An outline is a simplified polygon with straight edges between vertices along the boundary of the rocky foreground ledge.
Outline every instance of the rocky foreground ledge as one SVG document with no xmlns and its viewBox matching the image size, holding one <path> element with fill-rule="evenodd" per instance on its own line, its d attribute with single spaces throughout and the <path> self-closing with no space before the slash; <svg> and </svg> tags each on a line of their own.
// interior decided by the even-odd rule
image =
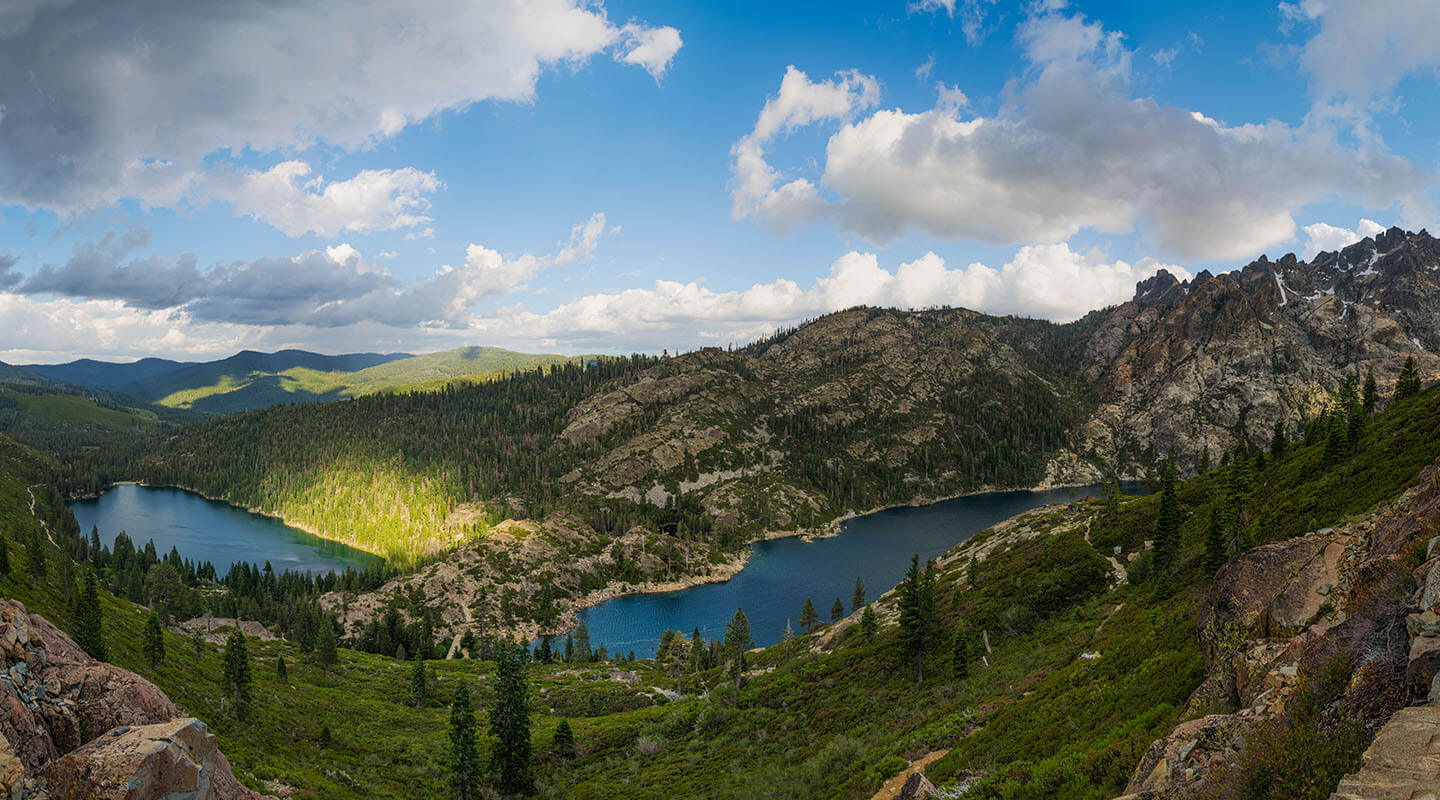
<svg viewBox="0 0 1440 800">
<path fill-rule="evenodd" d="M 1315 674 L 1338 655 L 1353 665 L 1344 693 L 1336 702 L 1375 736 L 1362 758 L 1362 769 L 1344 778 L 1330 800 L 1432 800 L 1440 794 L 1440 534 L 1440 461 L 1422 471 L 1419 482 L 1394 502 L 1338 526 L 1250 550 L 1220 568 L 1197 621 L 1209 677 L 1190 697 L 1191 712 L 1224 709 L 1185 721 L 1147 750 L 1121 800 L 1169 800 L 1206 795 L 1208 780 L 1219 772 L 1243 769 L 1242 756 L 1253 733 L 1282 718 L 1307 673 Z"/>
<path fill-rule="evenodd" d="M 183 715 L 158 687 L 130 671 L 93 659 L 51 623 L 14 600 L 0 599 L 0 797 L 9 800 L 129 800 L 182 797 L 192 800 L 260 800 L 262 796 L 238 783 L 228 762 L 203 722 Z"/>
</svg>

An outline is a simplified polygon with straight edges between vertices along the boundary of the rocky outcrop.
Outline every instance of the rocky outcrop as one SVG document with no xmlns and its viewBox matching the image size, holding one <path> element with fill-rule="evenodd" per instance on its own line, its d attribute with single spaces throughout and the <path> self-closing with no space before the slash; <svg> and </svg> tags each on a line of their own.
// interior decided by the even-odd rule
<svg viewBox="0 0 1440 800">
<path fill-rule="evenodd" d="M 1252 447 L 1266 444 L 1277 421 L 1294 426 L 1324 408 L 1346 369 L 1373 370 L 1383 391 L 1392 385 L 1407 357 L 1414 357 L 1423 375 L 1433 377 L 1440 369 L 1440 315 L 1440 243 L 1424 232 L 1413 234 L 1393 229 L 1337 252 L 1321 253 L 1307 263 L 1288 255 L 1274 263 L 1263 257 L 1237 271 L 1213 276 L 1204 271 L 1191 281 L 1179 282 L 1165 272 L 1138 284 L 1134 300 L 1108 312 L 1085 346 L 1083 373 L 1101 400 L 1092 417 L 1078 428 L 1075 452 L 1089 452 L 1131 474 L 1173 445 L 1183 471 L 1193 469 L 1205 447 L 1215 459 L 1243 436 Z"/>
<path fill-rule="evenodd" d="M 202 724 L 184 717 L 159 688 L 130 671 L 93 659 L 45 618 L 28 612 L 20 602 L 0 598 L 0 740 L 0 797 L 105 798 L 169 797 L 168 793 L 146 794 L 113 788 L 165 784 L 184 761 L 170 751 L 140 748 L 150 755 L 141 759 L 137 749 L 115 750 L 116 740 L 132 741 L 130 730 L 184 732 L 189 762 L 206 775 L 206 791 L 181 796 L 197 800 L 259 797 L 239 785 Z"/>
<path fill-rule="evenodd" d="M 1197 620 L 1209 677 L 1191 697 L 1190 709 L 1239 709 L 1188 720 L 1152 745 L 1136 769 L 1127 788 L 1127 798 L 1185 798 L 1200 795 L 1221 764 L 1233 775 L 1255 726 L 1285 722 L 1287 705 L 1308 674 L 1316 675 L 1341 656 L 1353 669 L 1334 707 L 1375 735 L 1360 772 L 1345 779 L 1334 800 L 1434 798 L 1440 775 L 1440 717 L 1435 706 L 1404 708 L 1409 703 L 1434 703 L 1440 696 L 1440 607 L 1421 606 L 1428 597 L 1425 582 L 1439 557 L 1410 570 L 1416 553 L 1436 552 L 1434 531 L 1440 530 L 1440 465 L 1425 468 L 1418 483 L 1395 500 L 1341 526 L 1248 551 L 1229 562 L 1217 574 Z"/>
<path fill-rule="evenodd" d="M 228 762 L 204 724 L 194 718 L 183 718 L 134 728 L 119 727 L 50 764 L 42 773 L 51 800 L 139 800 L 153 798 L 216 798 L 259 798 L 258 794 L 240 785 L 234 777 Z"/>
<path fill-rule="evenodd" d="M 1360 771 L 1342 780 L 1331 800 L 1433 800 L 1440 796 L 1440 706 L 1401 708 L 1380 730 L 1362 758 L 1364 765 Z"/>
</svg>

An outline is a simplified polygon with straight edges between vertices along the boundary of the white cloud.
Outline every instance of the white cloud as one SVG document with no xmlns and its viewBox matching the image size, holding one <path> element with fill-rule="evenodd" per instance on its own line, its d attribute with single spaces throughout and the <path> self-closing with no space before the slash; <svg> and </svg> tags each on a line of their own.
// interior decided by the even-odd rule
<svg viewBox="0 0 1440 800">
<path fill-rule="evenodd" d="M 556 265 L 562 265 L 575 261 L 586 261 L 592 257 L 596 249 L 600 236 L 606 232 L 606 216 L 598 211 L 585 222 L 574 226 L 568 244 L 559 251 L 554 260 Z M 610 230 L 618 232 L 618 227 Z"/>
<path fill-rule="evenodd" d="M 823 120 L 843 119 L 858 111 L 871 107 L 878 101 L 879 85 L 875 79 L 853 71 L 838 73 L 834 80 L 814 82 L 792 65 L 787 68 L 778 93 L 766 101 L 751 132 L 732 147 L 732 214 L 737 218 L 759 212 L 782 228 L 810 218 L 824 207 L 812 183 L 801 178 L 776 187 L 781 176 L 766 162 L 765 147 L 779 134 Z"/>
<path fill-rule="evenodd" d="M 1296 210 L 1316 201 L 1342 199 L 1381 209 L 1400 202 L 1407 216 L 1425 216 L 1429 208 L 1422 170 L 1373 143 L 1342 145 L 1333 128 L 1323 124 L 1222 124 L 1202 114 L 1129 96 L 1130 57 L 1121 36 L 1081 17 L 1047 13 L 1023 23 L 1018 37 L 1031 67 L 994 116 L 962 115 L 962 106 L 945 99 L 926 111 L 881 110 L 840 125 L 828 142 L 820 185 L 800 176 L 785 182 L 766 160 L 766 147 L 777 134 L 801 125 L 842 119 L 877 103 L 874 79 L 848 72 L 841 83 L 814 84 L 793 68 L 787 71 L 780 95 L 768 100 L 754 131 L 734 145 L 732 196 L 736 216 L 753 216 L 780 232 L 812 220 L 827 219 L 874 242 L 888 243 L 915 229 L 933 237 L 1007 243 L 1064 241 L 1083 228 L 1109 233 L 1139 232 L 1160 253 L 1188 258 L 1240 258 L 1294 237 Z M 808 97 L 813 91 L 827 97 L 826 113 L 784 114 L 786 96 Z"/>
<path fill-rule="evenodd" d="M 1440 66 L 1440 3 L 1428 0 L 1305 0 L 1298 3 L 1280 3 L 1281 28 L 1284 33 L 1300 25 L 1315 25 L 1315 33 L 1300 50 L 1300 67 L 1310 77 L 1312 93 L 1324 112 L 1360 114 L 1376 99 L 1389 95 L 1404 76 L 1411 73 Z"/>
<path fill-rule="evenodd" d="M 237 215 L 247 215 L 270 224 L 292 237 L 311 233 L 332 238 L 344 232 L 366 233 L 425 226 L 433 220 L 422 213 L 430 206 L 427 197 L 443 186 L 436 176 L 413 168 L 364 170 L 348 180 L 327 182 L 320 176 L 308 178 L 312 170 L 308 163 L 293 160 L 280 163 L 267 171 L 229 172 L 211 172 L 197 181 L 196 192 L 201 199 L 219 199 L 231 205 Z"/>
<path fill-rule="evenodd" d="M 679 31 L 672 27 L 650 28 L 628 23 L 622 30 L 624 52 L 617 55 L 617 59 L 623 62 L 640 66 L 652 75 L 658 82 L 667 70 L 674 56 L 683 44 Z"/>
<path fill-rule="evenodd" d="M 319 143 L 346 151 L 369 147 L 418 122 L 486 100 L 532 102 L 538 76 L 549 67 L 578 65 L 606 51 L 659 77 L 681 43 L 677 30 L 636 24 L 614 25 L 601 5 L 581 0 L 436 0 L 398 4 L 383 0 L 315 0 L 303 3 L 277 3 L 266 0 L 29 0 L 0 14 L 0 104 L 6 108 L 0 130 L 0 204 L 17 203 L 64 212 L 101 206 L 127 196 L 164 206 L 180 196 L 207 156 L 219 152 L 295 153 Z"/>
<path fill-rule="evenodd" d="M 990 6 L 995 4 L 998 0 L 961 0 L 957 5 L 957 0 L 914 0 L 907 6 L 911 13 L 919 13 L 944 11 L 948 16 L 954 17 L 958 7 L 962 30 L 968 44 L 974 46 L 983 41 L 985 34 L 985 20 Z"/>
<path fill-rule="evenodd" d="M 934 68 L 936 61 L 935 55 L 931 53 L 925 62 L 924 62 L 914 70 L 915 77 L 922 81 L 928 80 Z"/>
<path fill-rule="evenodd" d="M 1321 222 L 1304 226 L 1305 241 L 1301 253 L 1301 259 L 1308 261 L 1320 252 L 1337 251 L 1363 239 L 1383 232 L 1385 227 L 1372 220 L 1362 218 L 1354 230 Z"/>
<path fill-rule="evenodd" d="M 110 232 L 97 243 L 78 245 L 65 264 L 46 264 L 24 277 L 14 270 L 14 258 L 0 259 L 0 293 L 113 303 L 140 310 L 181 312 L 196 322 L 275 326 L 300 325 L 322 328 L 344 327 L 369 322 L 395 327 L 466 327 L 477 317 L 473 307 L 484 300 L 521 291 L 540 271 L 592 257 L 606 227 L 604 214 L 597 214 L 573 229 L 570 245 L 555 255 L 506 256 L 493 249 L 471 243 L 460 266 L 444 265 L 428 276 L 407 285 L 376 264 L 367 262 L 361 252 L 347 242 L 289 257 L 269 257 L 200 268 L 194 255 L 184 255 L 172 262 L 156 256 L 132 259 L 132 254 L 150 244 L 150 232 L 138 227 L 121 234 Z"/>
<path fill-rule="evenodd" d="M 891 271 L 881 267 L 875 253 L 849 252 L 832 262 L 828 273 L 805 289 L 792 280 L 780 279 L 734 291 L 712 291 L 699 282 L 656 281 L 652 287 L 584 296 L 543 313 L 514 310 L 475 323 L 478 330 L 520 329 L 547 342 L 578 347 L 595 346 L 660 348 L 745 341 L 802 319 L 858 305 L 912 308 L 960 306 L 997 314 L 1019 314 L 1071 321 L 1093 309 L 1131 299 L 1136 283 L 1163 268 L 1182 280 L 1190 276 L 1184 269 L 1146 258 L 1135 264 L 1106 260 L 1101 253 L 1076 253 L 1063 244 L 1021 247 L 1010 261 L 998 269 L 975 262 L 964 268 L 950 268 L 940 256 L 930 252 Z"/>
</svg>

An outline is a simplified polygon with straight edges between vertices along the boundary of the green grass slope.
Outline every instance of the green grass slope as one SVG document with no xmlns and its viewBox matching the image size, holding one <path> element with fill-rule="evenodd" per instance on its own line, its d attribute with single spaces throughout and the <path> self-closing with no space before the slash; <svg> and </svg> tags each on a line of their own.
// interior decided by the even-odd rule
<svg viewBox="0 0 1440 800">
<path fill-rule="evenodd" d="M 417 356 L 382 356 L 371 354 L 331 357 L 296 351 L 267 354 L 245 352 L 231 358 L 178 370 L 156 379 L 131 384 L 128 389 L 161 405 L 218 414 L 229 414 L 283 404 L 322 402 L 390 391 L 433 390 L 457 380 L 476 382 L 491 380 L 513 372 L 582 360 L 586 357 L 520 353 L 489 347 L 468 347 Z"/>
<path fill-rule="evenodd" d="M 1200 563 L 1210 507 L 1223 501 L 1226 471 L 1219 469 L 1179 485 L 1184 518 L 1173 593 L 1158 593 L 1148 584 L 1106 587 L 1104 554 L 1120 546 L 1122 562 L 1142 550 L 1157 517 L 1158 497 L 1131 499 L 1112 507 L 1101 499 L 1042 509 L 979 535 L 951 552 L 937 573 L 935 641 L 921 682 L 899 657 L 899 631 L 891 620 L 868 642 L 852 626 L 828 626 L 747 656 L 748 678 L 737 695 L 719 666 L 683 676 L 688 694 L 667 702 L 650 687 L 675 689 L 676 679 L 641 661 L 635 684 L 616 683 L 594 665 L 534 665 L 531 674 L 536 796 L 578 798 L 866 798 L 910 760 L 926 752 L 949 750 L 926 771 L 937 784 L 980 773 L 966 798 L 1106 798 L 1118 795 L 1148 744 L 1179 721 L 1206 711 L 1185 706 L 1204 676 L 1194 620 L 1211 578 Z M 167 665 L 152 673 L 140 654 L 141 612 L 107 596 L 106 621 L 116 662 L 155 679 L 183 708 L 212 724 L 240 777 L 252 786 L 271 779 L 298 787 L 297 798 L 434 797 L 445 793 L 446 699 L 462 679 L 478 692 L 482 710 L 493 682 L 491 664 L 465 661 L 429 662 L 437 684 L 420 709 L 408 702 L 409 663 L 344 651 L 337 673 L 327 677 L 289 642 L 254 643 L 257 706 L 252 722 L 233 722 L 219 705 L 219 653 L 207 645 L 198 657 L 179 637 L 167 637 Z M 1393 406 L 1369 425 L 1354 450 L 1335 463 L 1325 460 L 1323 443 L 1295 444 L 1284 458 L 1258 468 L 1245 506 L 1256 544 L 1363 513 L 1415 482 L 1420 467 L 1440 453 L 1440 387 Z M 24 486 L 44 479 L 50 462 L 0 440 L 0 524 L 28 525 Z M 949 633 L 962 621 L 971 632 L 988 631 L 993 653 L 956 678 L 949 652 Z M 35 593 L 11 574 L 0 590 L 63 622 L 68 594 L 55 585 L 52 579 Z M 573 724 L 580 756 L 561 762 L 546 751 L 560 718 Z M 282 654 L 290 666 L 288 684 L 276 680 L 272 661 Z M 967 553 L 990 549 L 971 571 Z M 320 742 L 326 726 L 334 740 Z"/>
</svg>

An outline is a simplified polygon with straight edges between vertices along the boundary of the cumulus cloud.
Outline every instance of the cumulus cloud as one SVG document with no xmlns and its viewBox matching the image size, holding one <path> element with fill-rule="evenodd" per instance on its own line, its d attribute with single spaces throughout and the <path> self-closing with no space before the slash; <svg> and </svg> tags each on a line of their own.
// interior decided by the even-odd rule
<svg viewBox="0 0 1440 800">
<path fill-rule="evenodd" d="M 576 227 L 570 246 L 553 256 L 524 254 L 512 258 L 478 244 L 470 244 L 461 265 L 444 265 L 421 280 L 406 284 L 381 267 L 368 261 L 348 242 L 290 257 L 271 257 L 227 263 L 201 270 L 193 254 L 169 261 L 157 256 L 133 256 L 151 243 L 149 232 L 137 227 L 120 234 L 110 231 L 99 242 L 77 245 L 65 264 L 46 264 L 22 280 L 8 267 L 0 268 L 0 288 L 18 295 L 42 295 L 79 300 L 113 302 L 144 311 L 174 310 L 197 322 L 263 326 L 296 325 L 332 328 L 368 323 L 397 327 L 434 326 L 462 328 L 475 318 L 474 306 L 483 300 L 520 291 L 541 270 L 591 258 L 601 234 L 606 231 L 603 213 Z"/>
<path fill-rule="evenodd" d="M 782 176 L 766 162 L 766 148 L 777 135 L 823 120 L 842 119 L 877 103 L 880 84 L 873 78 L 854 71 L 839 73 L 830 81 L 812 82 L 806 74 L 792 66 L 787 67 L 778 93 L 766 101 L 751 132 L 732 147 L 732 214 L 738 218 L 756 213 L 782 230 L 823 213 L 824 205 L 812 183 L 805 179 L 796 179 L 777 186 Z"/>
<path fill-rule="evenodd" d="M 1372 220 L 1362 218 L 1354 230 L 1321 222 L 1304 226 L 1305 241 L 1301 253 L 1302 260 L 1310 260 L 1319 252 L 1337 251 L 1366 238 L 1383 232 L 1385 227 Z"/>
<path fill-rule="evenodd" d="M 219 151 L 298 152 L 318 143 L 348 151 L 372 146 L 410 125 L 485 100 L 530 102 L 540 73 L 553 66 L 574 66 L 607 51 L 660 77 L 681 44 L 678 31 L 632 23 L 617 27 L 601 5 L 580 0 L 443 0 L 397 3 L 380 0 L 140 0 L 118 4 L 107 0 L 26 0 L 5 4 L 0 19 L 0 202 L 72 212 L 132 196 L 160 206 L 181 197 L 204 158 Z"/>
<path fill-rule="evenodd" d="M 1408 73 L 1440 67 L 1440 38 L 1434 34 L 1440 27 L 1440 4 L 1425 0 L 1302 0 L 1279 3 L 1282 31 L 1314 27 L 1314 33 L 1300 49 L 1300 67 L 1310 78 L 1312 94 L 1325 112 L 1360 113 L 1375 99 L 1387 96 Z"/>
<path fill-rule="evenodd" d="M 1163 268 L 1182 279 L 1189 277 L 1184 269 L 1147 258 L 1133 264 L 1118 260 L 1110 262 L 1099 252 L 1079 253 L 1062 244 L 1021 247 L 1010 261 L 997 269 L 977 262 L 962 268 L 952 268 L 933 251 L 888 271 L 874 253 L 850 252 L 833 261 L 827 274 L 805 288 L 786 278 L 733 291 L 712 291 L 699 282 L 656 281 L 653 286 L 585 296 L 540 314 L 512 309 L 497 319 L 476 321 L 480 329 L 518 328 L 551 344 L 575 346 L 687 346 L 744 341 L 806 318 L 858 305 L 915 308 L 961 306 L 998 314 L 1019 314 L 1071 321 L 1094 308 L 1120 303 L 1132 297 L 1135 284 Z"/>
<path fill-rule="evenodd" d="M 998 0 L 958 0 L 921 0 L 914 0 L 908 7 L 911 13 L 924 12 L 943 12 L 954 18 L 958 10 L 962 31 L 968 44 L 973 46 L 983 41 L 986 32 L 985 21 L 990 6 L 995 4 Z"/>
<path fill-rule="evenodd" d="M 348 180 L 327 182 L 321 175 L 310 178 L 312 167 L 306 162 L 293 160 L 280 163 L 266 171 L 210 172 L 195 190 L 198 199 L 216 198 L 229 204 L 237 215 L 247 215 L 270 224 L 292 237 L 312 233 L 331 238 L 345 232 L 366 233 L 424 226 L 433 221 L 423 213 L 429 206 L 428 196 L 443 186 L 435 175 L 412 168 L 364 170 Z"/>
<path fill-rule="evenodd" d="M 631 23 L 621 28 L 622 52 L 617 53 L 616 58 L 622 62 L 641 66 L 658 82 L 667 70 L 674 56 L 683 44 L 679 31 L 673 27 L 664 27 L 650 28 Z"/>
<path fill-rule="evenodd" d="M 821 218 L 883 245 L 915 229 L 935 237 L 1011 244 L 1064 241 L 1084 227 L 1109 234 L 1140 230 L 1148 243 L 1163 254 L 1188 258 L 1240 258 L 1295 236 L 1294 212 L 1310 203 L 1341 198 L 1381 209 L 1400 202 L 1410 216 L 1428 213 L 1423 171 L 1372 142 L 1343 145 L 1332 127 L 1322 124 L 1287 125 L 1280 122 L 1229 125 L 1188 110 L 1129 96 L 1130 54 L 1121 35 L 1079 15 L 1045 12 L 1022 23 L 1017 36 L 1030 67 L 993 116 L 966 115 L 963 106 L 943 96 L 932 109 L 915 112 L 893 109 L 856 116 L 877 102 L 874 80 L 852 72 L 840 83 L 814 84 L 793 68 L 787 70 L 780 95 L 769 99 L 754 131 L 734 145 L 732 198 L 737 216 L 752 216 L 781 231 Z M 799 125 L 847 119 L 828 140 L 820 186 L 803 177 L 784 180 L 766 160 L 766 146 L 778 134 Z M 787 95 L 803 97 L 824 91 L 825 113 L 787 115 L 773 112 L 788 125 L 762 124 Z"/>
</svg>

